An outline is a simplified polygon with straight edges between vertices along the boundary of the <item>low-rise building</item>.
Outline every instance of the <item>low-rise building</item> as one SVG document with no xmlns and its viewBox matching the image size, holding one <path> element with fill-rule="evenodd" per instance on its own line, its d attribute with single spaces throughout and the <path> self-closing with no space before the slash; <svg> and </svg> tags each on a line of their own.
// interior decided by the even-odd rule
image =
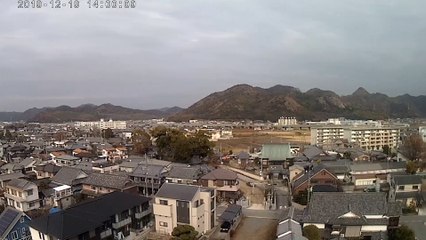
<svg viewBox="0 0 426 240">
<path fill-rule="evenodd" d="M 239 182 L 237 179 L 238 177 L 236 173 L 232 171 L 220 168 L 219 168 L 212 171 L 201 177 L 200 182 L 203 187 L 215 188 L 217 191 L 218 198 L 223 199 L 228 199 L 237 200 L 240 196 L 240 189 Z"/>
<path fill-rule="evenodd" d="M 29 211 L 34 209 L 38 209 L 40 206 L 40 201 L 38 193 L 38 188 L 36 184 L 26 180 L 22 179 L 13 179 L 6 184 L 4 195 L 7 201 L 7 205 L 15 208 L 21 211 Z"/>
<path fill-rule="evenodd" d="M 93 173 L 83 180 L 82 185 L 82 193 L 89 196 L 96 196 L 116 191 L 128 192 L 137 194 L 137 187 L 133 181 L 126 175 L 119 175 L 100 173 Z"/>
<path fill-rule="evenodd" d="M 204 233 L 211 229 L 217 225 L 216 214 L 216 193 L 215 189 L 189 185 L 180 184 L 164 183 L 156 195 L 153 207 L 155 218 L 156 231 L 161 233 L 170 234 L 176 226 L 184 224 L 193 226 L 198 233 Z"/>
<path fill-rule="evenodd" d="M 23 212 L 18 210 L 11 207 L 7 207 L 0 215 L 0 239 L 5 240 L 31 240 L 31 236 L 28 224 L 30 222 L 30 218 Z"/>
<path fill-rule="evenodd" d="M 408 207 L 413 206 L 411 207 L 416 207 L 423 202 L 421 191 L 422 183 L 422 177 L 415 175 L 393 175 L 389 174 L 388 178 L 390 186 L 389 197 L 389 201 L 398 201 L 403 203 L 403 206 Z"/>
<path fill-rule="evenodd" d="M 140 230 L 147 227 L 150 221 L 152 210 L 149 203 L 150 198 L 122 192 L 113 192 L 94 199 L 88 200 L 70 208 L 34 219 L 30 223 L 30 228 L 32 240 L 61 239 L 133 239 L 135 235 L 133 231 Z"/>
</svg>

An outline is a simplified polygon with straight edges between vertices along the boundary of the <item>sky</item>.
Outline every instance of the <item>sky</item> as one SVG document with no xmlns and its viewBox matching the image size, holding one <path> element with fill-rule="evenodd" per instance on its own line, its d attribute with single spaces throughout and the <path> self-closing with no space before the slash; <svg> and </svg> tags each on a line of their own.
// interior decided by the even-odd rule
<svg viewBox="0 0 426 240">
<path fill-rule="evenodd" d="M 234 85 L 243 83 L 266 88 L 279 84 L 293 86 L 305 91 L 315 87 L 334 91 L 341 95 L 351 94 L 360 86 L 371 92 L 379 92 L 394 96 L 405 94 L 426 95 L 426 0 L 397 1 L 393 0 L 278 0 L 137 0 L 135 9 L 96 9 L 88 7 L 86 1 L 80 0 L 80 9 L 61 8 L 19 9 L 16 0 L 2 0 L 0 4 L 0 111 L 23 111 L 32 107 L 109 103 L 141 109 L 147 109 L 176 106 L 187 107 L 211 93 L 224 90 Z"/>
</svg>

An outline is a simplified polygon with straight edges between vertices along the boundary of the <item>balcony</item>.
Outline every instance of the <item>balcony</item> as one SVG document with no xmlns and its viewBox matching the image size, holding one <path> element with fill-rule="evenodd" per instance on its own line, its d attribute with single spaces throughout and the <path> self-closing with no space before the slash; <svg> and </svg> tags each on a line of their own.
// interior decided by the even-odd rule
<svg viewBox="0 0 426 240">
<path fill-rule="evenodd" d="M 148 209 L 139 213 L 135 213 L 135 217 L 136 219 L 140 219 L 150 214 L 151 212 L 152 214 L 152 207 L 149 207 Z"/>
<path fill-rule="evenodd" d="M 112 230 L 110 229 L 108 229 L 100 233 L 100 238 L 102 239 L 112 235 Z"/>
<path fill-rule="evenodd" d="M 239 190 L 239 185 L 225 185 L 227 186 L 217 187 L 217 191 L 227 191 L 234 192 Z"/>
<path fill-rule="evenodd" d="M 121 221 L 114 223 L 112 223 L 112 227 L 115 229 L 118 229 L 122 227 L 131 223 L 131 218 L 129 217 L 125 219 L 124 219 Z"/>
</svg>

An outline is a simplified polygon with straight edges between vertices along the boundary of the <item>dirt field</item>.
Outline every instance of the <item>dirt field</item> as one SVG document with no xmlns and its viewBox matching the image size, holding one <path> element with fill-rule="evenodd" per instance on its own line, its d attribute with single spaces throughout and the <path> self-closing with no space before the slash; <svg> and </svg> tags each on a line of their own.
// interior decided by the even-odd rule
<svg viewBox="0 0 426 240">
<path fill-rule="evenodd" d="M 223 152 L 227 152 L 231 149 L 236 154 L 242 151 L 249 151 L 249 149 L 259 149 L 263 144 L 268 143 L 280 143 L 301 144 L 305 143 L 309 144 L 310 140 L 310 132 L 308 131 L 295 130 L 291 131 L 270 131 L 272 130 L 264 131 L 257 131 L 249 129 L 233 129 L 233 138 L 228 140 L 219 140 L 216 144 L 217 147 L 221 147 Z"/>
<path fill-rule="evenodd" d="M 268 219 L 260 218 L 256 218 L 244 217 L 235 232 L 231 238 L 233 240 L 272 240 L 276 238 L 275 233 L 276 235 L 277 220 Z"/>
</svg>

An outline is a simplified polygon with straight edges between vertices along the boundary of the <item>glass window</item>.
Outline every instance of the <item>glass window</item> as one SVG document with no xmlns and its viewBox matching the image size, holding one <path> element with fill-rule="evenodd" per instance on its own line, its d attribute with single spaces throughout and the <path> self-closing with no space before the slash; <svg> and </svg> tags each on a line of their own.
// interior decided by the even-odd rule
<svg viewBox="0 0 426 240">
<path fill-rule="evenodd" d="M 13 231 L 11 234 L 11 236 L 12 240 L 18 239 L 18 232 L 17 231 Z"/>
<path fill-rule="evenodd" d="M 168 201 L 166 200 L 160 200 L 160 204 L 163 205 L 168 205 Z"/>
<path fill-rule="evenodd" d="M 29 196 L 33 195 L 33 189 L 31 189 L 27 191 L 28 196 Z"/>
</svg>

